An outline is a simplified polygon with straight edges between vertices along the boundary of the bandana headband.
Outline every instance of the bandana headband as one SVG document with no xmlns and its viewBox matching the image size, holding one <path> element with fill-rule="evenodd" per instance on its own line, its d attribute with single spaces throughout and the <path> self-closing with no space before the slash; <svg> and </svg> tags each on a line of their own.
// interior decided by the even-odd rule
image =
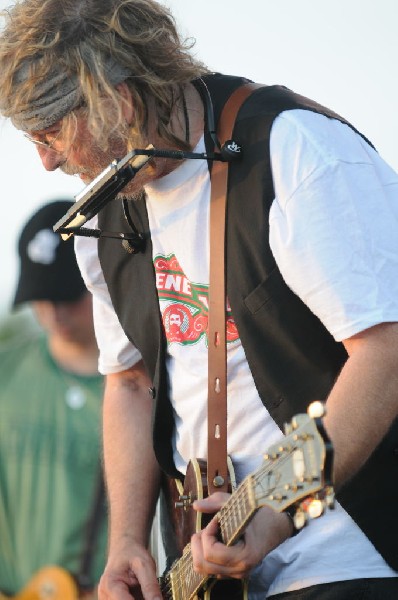
<svg viewBox="0 0 398 600">
<path fill-rule="evenodd" d="M 46 78 L 37 82 L 29 103 L 18 112 L 13 114 L 11 119 L 14 126 L 18 129 L 28 132 L 43 130 L 51 126 L 64 117 L 82 102 L 77 75 L 68 75 L 57 66 Z M 111 86 L 115 86 L 124 81 L 131 75 L 130 70 L 120 65 L 112 57 L 104 61 L 104 74 Z M 16 84 L 24 83 L 30 76 L 30 63 L 24 65 L 18 72 L 15 80 Z"/>
</svg>

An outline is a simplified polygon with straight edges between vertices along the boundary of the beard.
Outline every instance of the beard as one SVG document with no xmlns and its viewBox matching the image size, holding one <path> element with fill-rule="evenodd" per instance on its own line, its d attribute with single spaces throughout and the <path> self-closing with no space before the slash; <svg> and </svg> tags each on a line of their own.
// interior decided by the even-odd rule
<svg viewBox="0 0 398 600">
<path fill-rule="evenodd" d="M 127 142 L 119 136 L 111 136 L 106 148 L 102 148 L 90 135 L 91 134 L 82 135 L 80 145 L 72 146 L 64 162 L 58 167 L 64 174 L 80 177 L 84 184 L 88 186 L 96 178 L 114 161 L 123 158 L 134 148 L 146 148 L 149 142 L 136 135 L 133 139 L 131 134 Z M 124 198 L 128 200 L 136 200 L 142 197 L 145 185 L 165 175 L 177 167 L 181 161 L 167 158 L 152 158 L 141 167 L 134 176 L 115 197 L 120 200 Z"/>
<path fill-rule="evenodd" d="M 111 163 L 115 160 L 118 160 L 127 154 L 127 144 L 122 142 L 121 138 L 116 138 L 109 140 L 108 146 L 104 149 L 99 146 L 92 137 L 85 136 L 79 145 L 72 146 L 64 163 L 59 167 L 62 172 L 67 175 L 71 175 L 80 176 L 90 181 L 94 179 Z"/>
<path fill-rule="evenodd" d="M 106 150 L 102 149 L 92 140 L 81 146 L 78 150 L 74 149 L 65 161 L 59 168 L 64 174 L 74 176 L 80 177 L 87 187 L 98 176 L 114 161 L 118 161 L 129 153 L 126 143 L 117 138 L 110 141 Z M 158 172 L 160 164 L 151 159 L 143 166 L 117 195 L 118 199 L 125 198 L 135 200 L 142 196 L 145 183 L 148 183 L 159 176 Z M 138 148 L 143 148 L 147 145 L 137 140 L 133 147 Z"/>
</svg>

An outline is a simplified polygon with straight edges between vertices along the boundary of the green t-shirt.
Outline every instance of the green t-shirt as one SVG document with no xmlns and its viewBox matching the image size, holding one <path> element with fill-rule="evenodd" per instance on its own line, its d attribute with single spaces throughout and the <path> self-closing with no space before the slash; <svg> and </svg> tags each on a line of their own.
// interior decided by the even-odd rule
<svg viewBox="0 0 398 600">
<path fill-rule="evenodd" d="M 101 376 L 76 376 L 60 369 L 50 356 L 45 339 L 41 336 L 18 344 L 0 348 L 0 590 L 14 595 L 25 586 L 37 570 L 46 565 L 59 565 L 74 574 L 79 572 L 87 537 L 87 528 L 95 500 L 100 471 L 100 426 L 103 380 Z M 97 539 L 97 549 L 92 560 L 92 581 L 97 582 L 105 565 L 106 529 L 106 511 L 103 509 Z"/>
</svg>

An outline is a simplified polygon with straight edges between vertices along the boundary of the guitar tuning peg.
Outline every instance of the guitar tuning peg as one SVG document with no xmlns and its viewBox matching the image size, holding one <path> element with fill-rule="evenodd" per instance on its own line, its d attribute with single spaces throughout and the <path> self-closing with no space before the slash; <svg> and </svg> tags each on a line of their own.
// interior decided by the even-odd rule
<svg viewBox="0 0 398 600">
<path fill-rule="evenodd" d="M 193 498 L 191 494 L 187 494 L 189 495 L 180 495 L 179 497 L 179 501 L 175 502 L 175 508 L 183 508 L 185 511 L 188 510 L 191 505 L 192 505 L 195 498 Z"/>
<path fill-rule="evenodd" d="M 323 514 L 324 510 L 324 504 L 322 500 L 318 499 L 315 498 L 310 501 L 307 507 L 307 511 L 309 518 L 314 519 L 319 517 Z"/>
<path fill-rule="evenodd" d="M 306 524 L 307 523 L 308 517 L 306 513 L 303 509 L 299 507 L 295 512 L 292 518 L 293 518 L 294 527 L 298 530 L 302 529 Z"/>
<path fill-rule="evenodd" d="M 325 503 L 328 508 L 333 509 L 335 505 L 335 496 L 334 489 L 330 486 L 329 485 L 326 489 L 325 498 Z"/>
<path fill-rule="evenodd" d="M 326 413 L 325 405 L 323 402 L 319 401 L 314 401 L 308 406 L 307 413 L 309 417 L 313 419 L 320 418 L 324 417 Z"/>
<path fill-rule="evenodd" d="M 292 433 L 293 429 L 291 425 L 292 424 L 285 423 L 284 426 L 284 432 L 286 436 L 288 436 Z"/>
</svg>

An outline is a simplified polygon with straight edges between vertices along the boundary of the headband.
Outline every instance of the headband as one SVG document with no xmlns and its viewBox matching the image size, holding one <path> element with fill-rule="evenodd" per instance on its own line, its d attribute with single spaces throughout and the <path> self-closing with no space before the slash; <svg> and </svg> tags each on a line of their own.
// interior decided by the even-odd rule
<svg viewBox="0 0 398 600">
<path fill-rule="evenodd" d="M 63 71 L 57 65 L 47 76 L 36 82 L 28 104 L 18 111 L 13 113 L 11 119 L 14 126 L 18 129 L 28 132 L 32 132 L 46 129 L 64 117 L 81 103 L 82 99 L 78 78 L 76 75 L 70 75 Z M 110 85 L 115 86 L 125 80 L 131 75 L 131 71 L 118 63 L 113 58 L 109 57 L 103 63 L 104 75 Z M 25 83 L 31 75 L 30 69 L 32 62 L 24 64 L 17 73 L 15 79 L 16 84 Z"/>
</svg>

